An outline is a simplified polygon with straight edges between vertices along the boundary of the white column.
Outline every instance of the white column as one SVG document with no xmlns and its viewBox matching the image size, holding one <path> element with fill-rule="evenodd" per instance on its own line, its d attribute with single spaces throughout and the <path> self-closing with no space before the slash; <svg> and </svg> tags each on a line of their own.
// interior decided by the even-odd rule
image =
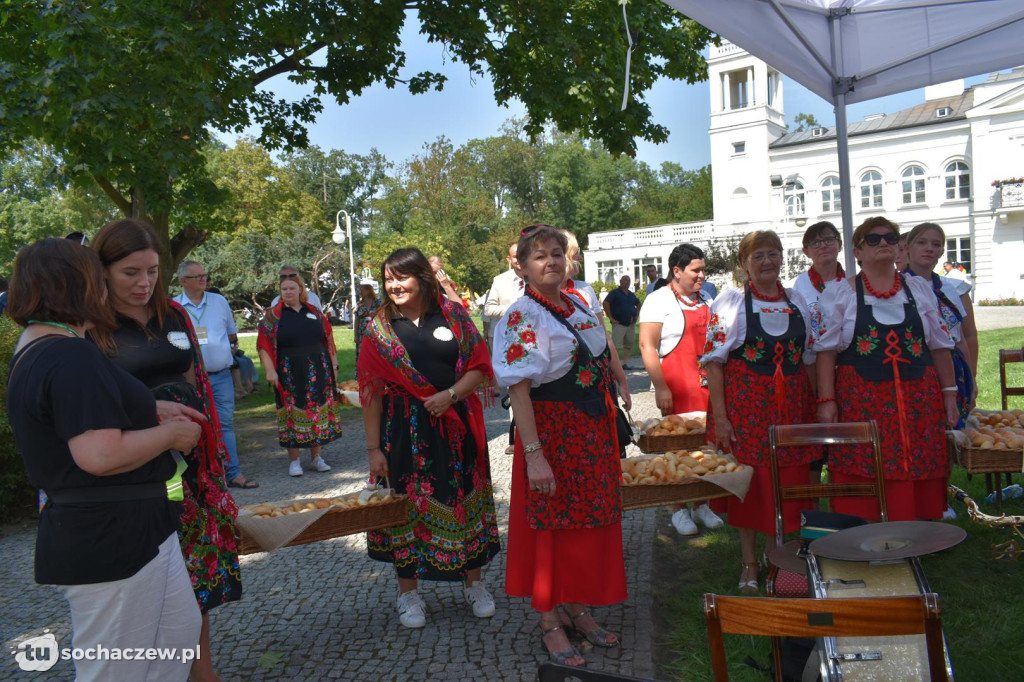
<svg viewBox="0 0 1024 682">
<path fill-rule="evenodd" d="M 722 80 L 720 73 L 715 73 L 709 77 L 711 108 L 711 113 L 717 113 L 721 111 L 723 107 Z"/>
<path fill-rule="evenodd" d="M 755 95 L 755 89 L 754 67 L 750 66 L 747 70 L 747 74 L 746 95 L 747 99 L 746 104 L 748 106 L 753 106 L 757 103 L 757 99 Z"/>
<path fill-rule="evenodd" d="M 722 73 L 723 85 L 723 98 L 722 102 L 723 108 L 726 112 L 731 109 L 731 93 L 730 76 L 729 72 Z"/>
</svg>

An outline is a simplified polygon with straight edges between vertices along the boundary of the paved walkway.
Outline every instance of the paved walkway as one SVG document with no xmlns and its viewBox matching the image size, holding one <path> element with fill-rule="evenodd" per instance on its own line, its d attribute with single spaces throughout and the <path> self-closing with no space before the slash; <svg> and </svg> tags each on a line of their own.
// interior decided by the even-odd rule
<svg viewBox="0 0 1024 682">
<path fill-rule="evenodd" d="M 974 308 L 977 326 L 980 331 L 1016 327 L 1024 327 L 1024 306 L 980 306 L 975 304 Z"/>
<path fill-rule="evenodd" d="M 244 600 L 211 611 L 214 663 L 225 680 L 483 680 L 535 680 L 537 666 L 546 659 L 541 649 L 536 616 L 525 600 L 504 595 L 504 551 L 485 572 L 485 579 L 496 599 L 497 614 L 489 620 L 476 619 L 462 599 L 460 584 L 424 583 L 421 590 L 428 607 L 428 626 L 418 631 L 400 627 L 395 608 L 397 586 L 389 566 L 366 558 L 364 534 L 242 557 Z M 33 583 L 34 526 L 30 525 L 0 537 L 0 639 L 3 643 L 0 679 L 65 680 L 74 677 L 71 661 L 61 661 L 47 673 L 19 671 L 10 652 L 21 641 L 49 630 L 62 646 L 70 646 L 70 622 L 66 603 L 55 588 Z M 650 577 L 656 513 L 650 509 L 625 513 L 623 527 L 629 597 L 624 604 L 596 609 L 597 620 L 620 634 L 626 646 L 610 650 L 597 649 L 586 654 L 589 667 L 644 677 L 653 677 Z M 262 484 L 256 491 L 234 491 L 240 505 L 292 497 L 331 495 L 358 489 L 367 475 L 364 433 L 358 413 L 353 410 L 343 438 L 324 449 L 324 457 L 334 469 L 325 475 L 310 471 L 300 478 L 288 478 L 286 456 L 280 448 L 255 448 L 248 438 L 242 446 L 242 468 Z M 486 411 L 489 447 L 503 549 L 507 527 L 511 456 L 505 456 L 507 413 L 498 407 Z M 646 374 L 633 371 L 629 382 L 635 393 L 633 417 L 641 420 L 657 413 Z"/>
</svg>

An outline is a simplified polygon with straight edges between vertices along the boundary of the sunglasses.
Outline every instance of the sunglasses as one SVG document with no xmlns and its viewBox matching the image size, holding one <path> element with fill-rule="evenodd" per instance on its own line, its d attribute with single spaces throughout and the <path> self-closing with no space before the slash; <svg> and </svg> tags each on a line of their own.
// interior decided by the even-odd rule
<svg viewBox="0 0 1024 682">
<path fill-rule="evenodd" d="M 883 234 L 871 233 L 866 235 L 860 244 L 864 245 L 865 244 L 871 247 L 877 247 L 884 240 L 887 245 L 893 246 L 899 243 L 899 235 L 892 232 Z"/>
<path fill-rule="evenodd" d="M 541 228 L 551 228 L 552 226 L 545 224 L 539 223 L 537 224 L 529 225 L 521 230 L 520 236 L 523 237 L 527 236 L 532 233 Z"/>
<path fill-rule="evenodd" d="M 298 279 L 298 273 L 288 273 L 279 275 L 279 281 L 283 281 L 287 279 Z"/>
<path fill-rule="evenodd" d="M 185 275 L 180 279 L 199 280 L 206 280 L 209 278 L 208 274 L 201 274 L 199 275 Z"/>
</svg>

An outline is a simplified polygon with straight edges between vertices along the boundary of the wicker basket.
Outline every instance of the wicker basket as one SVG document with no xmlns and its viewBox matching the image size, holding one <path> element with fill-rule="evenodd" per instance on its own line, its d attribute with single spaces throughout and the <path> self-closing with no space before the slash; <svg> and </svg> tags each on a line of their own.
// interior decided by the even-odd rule
<svg viewBox="0 0 1024 682">
<path fill-rule="evenodd" d="M 624 511 L 629 510 L 672 505 L 718 498 L 731 497 L 731 493 L 719 486 L 702 480 L 697 479 L 691 482 L 666 484 L 636 485 L 621 485 L 622 507 Z"/>
<path fill-rule="evenodd" d="M 674 435 L 653 436 L 649 435 L 641 435 L 637 441 L 638 446 L 642 452 L 656 454 L 683 449 L 691 450 L 698 449 L 705 445 L 707 435 L 703 430 L 697 433 Z"/>
<path fill-rule="evenodd" d="M 402 524 L 408 520 L 408 498 L 403 495 L 396 495 L 388 501 L 376 503 L 361 507 L 345 508 L 333 507 L 284 546 L 292 546 L 306 544 L 328 539 Z M 243 555 L 265 551 L 253 540 L 245 535 L 240 529 L 239 555 Z"/>
<path fill-rule="evenodd" d="M 1024 453 L 1020 450 L 972 448 L 963 448 L 958 451 L 958 463 L 965 468 L 968 473 L 973 474 L 998 473 L 1011 473 L 1024 472 Z"/>
</svg>

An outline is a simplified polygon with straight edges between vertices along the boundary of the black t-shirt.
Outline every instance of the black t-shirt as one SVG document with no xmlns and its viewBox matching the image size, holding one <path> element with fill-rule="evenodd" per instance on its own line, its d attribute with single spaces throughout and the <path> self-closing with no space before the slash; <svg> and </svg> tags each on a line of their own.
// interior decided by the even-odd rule
<svg viewBox="0 0 1024 682">
<path fill-rule="evenodd" d="M 12 360 L 13 370 L 7 389 L 10 422 L 32 485 L 47 491 L 86 487 L 165 482 L 175 473 L 175 462 L 169 453 L 162 454 L 133 471 L 110 476 L 93 476 L 75 465 L 67 441 L 87 431 L 105 429 L 140 430 L 158 425 L 154 401 L 147 387 L 109 361 L 93 343 L 81 339 L 61 338 L 40 342 Z M 44 584 L 89 584 L 129 578 L 156 556 L 159 546 L 179 526 L 180 504 L 161 498 L 113 502 L 66 504 L 48 503 L 40 513 L 35 560 L 35 581 Z"/>
<path fill-rule="evenodd" d="M 456 383 L 457 378 L 455 369 L 459 353 L 459 345 L 450 329 L 440 308 L 434 305 L 420 320 L 420 326 L 415 325 L 405 317 L 398 316 L 391 319 L 393 329 L 404 346 L 415 369 L 425 376 L 432 385 L 439 390 L 444 390 Z"/>
<path fill-rule="evenodd" d="M 323 345 L 324 333 L 322 323 L 313 312 L 303 306 L 300 311 L 296 311 L 288 306 L 283 304 L 277 334 L 277 348 L 279 352 L 283 351 L 304 349 L 312 346 Z"/>
<path fill-rule="evenodd" d="M 117 329 L 112 333 L 117 352 L 111 359 L 117 365 L 152 389 L 165 384 L 183 382 L 194 361 L 194 355 L 187 332 L 187 324 L 184 318 L 171 309 L 164 318 L 163 330 L 159 326 L 156 316 L 152 317 L 145 329 L 134 319 L 121 315 L 117 316 Z"/>
</svg>

